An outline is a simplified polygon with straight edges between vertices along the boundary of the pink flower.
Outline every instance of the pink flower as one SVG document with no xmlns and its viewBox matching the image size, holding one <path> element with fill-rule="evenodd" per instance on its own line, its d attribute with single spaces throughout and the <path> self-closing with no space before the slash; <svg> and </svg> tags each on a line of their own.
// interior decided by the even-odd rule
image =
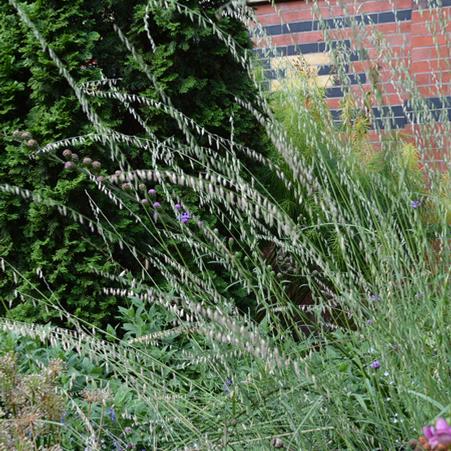
<svg viewBox="0 0 451 451">
<path fill-rule="evenodd" d="M 441 445 L 445 447 L 451 445 L 451 427 L 444 418 L 438 418 L 435 427 L 429 425 L 423 428 L 423 433 L 427 440 L 429 445 L 434 449 Z"/>
</svg>

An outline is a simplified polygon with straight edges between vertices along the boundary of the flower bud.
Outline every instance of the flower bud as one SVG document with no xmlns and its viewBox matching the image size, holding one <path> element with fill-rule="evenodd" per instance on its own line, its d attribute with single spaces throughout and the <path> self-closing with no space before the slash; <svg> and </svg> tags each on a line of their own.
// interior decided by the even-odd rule
<svg viewBox="0 0 451 451">
<path fill-rule="evenodd" d="M 75 166 L 73 162 L 69 161 L 68 161 L 64 163 L 64 168 L 68 170 L 71 170 L 75 168 Z"/>
<path fill-rule="evenodd" d="M 101 164 L 98 160 L 92 162 L 92 168 L 95 170 L 100 170 L 101 168 Z"/>
<path fill-rule="evenodd" d="M 139 185 L 139 189 L 143 191 L 147 190 L 146 189 L 146 185 L 144 183 L 140 183 Z"/>
<path fill-rule="evenodd" d="M 74 161 L 79 161 L 79 157 L 78 154 L 74 153 L 73 152 L 71 156 L 73 162 Z"/>
<path fill-rule="evenodd" d="M 62 153 L 63 157 L 68 160 L 71 159 L 72 155 L 72 151 L 69 149 L 65 149 Z"/>
<path fill-rule="evenodd" d="M 30 148 L 34 148 L 38 145 L 37 141 L 33 139 L 29 139 L 26 143 L 26 146 Z"/>
<path fill-rule="evenodd" d="M 86 158 L 83 158 L 83 165 L 88 166 L 90 166 L 92 163 L 92 159 L 88 157 L 84 157 Z"/>
</svg>

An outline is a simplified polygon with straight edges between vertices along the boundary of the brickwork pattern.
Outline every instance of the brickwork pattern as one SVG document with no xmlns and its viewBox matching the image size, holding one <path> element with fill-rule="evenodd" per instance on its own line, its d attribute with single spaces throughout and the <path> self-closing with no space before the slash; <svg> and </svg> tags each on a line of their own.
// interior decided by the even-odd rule
<svg viewBox="0 0 451 451">
<path fill-rule="evenodd" d="M 273 89 L 277 88 L 278 79 L 285 75 L 279 69 L 281 60 L 301 55 L 317 72 L 319 84 L 324 86 L 328 104 L 335 119 L 339 120 L 341 102 L 346 90 L 330 82 L 331 64 L 325 52 L 327 48 L 325 33 L 334 44 L 350 48 L 350 60 L 347 69 L 350 88 L 357 98 L 362 98 L 366 92 L 376 85 L 382 96 L 373 101 L 374 130 L 370 132 L 370 137 L 375 144 L 379 142 L 381 134 L 376 130 L 384 128 L 387 123 L 381 120 L 389 111 L 390 127 L 398 130 L 418 145 L 430 145 L 428 160 L 443 166 L 443 160 L 449 149 L 449 139 L 442 139 L 438 148 L 430 143 L 419 143 L 422 118 L 412 106 L 412 96 L 405 84 L 394 81 L 394 74 L 397 70 L 400 82 L 403 77 L 398 68 L 405 68 L 414 82 L 418 93 L 426 100 L 427 108 L 439 127 L 441 122 L 451 120 L 451 0 L 372 0 L 357 2 L 346 0 L 319 0 L 314 7 L 311 1 L 298 0 L 294 1 L 277 2 L 277 12 L 272 5 L 264 3 L 255 6 L 258 20 L 271 40 L 275 54 L 264 62 L 266 75 Z M 384 45 L 388 45 L 390 57 L 387 62 L 387 55 L 381 55 L 381 48 L 374 42 L 375 30 L 383 36 Z M 368 28 L 367 39 L 361 34 L 357 37 L 355 24 Z M 257 45 L 257 51 L 262 57 L 268 54 Z M 377 68 L 377 80 L 372 76 Z"/>
</svg>

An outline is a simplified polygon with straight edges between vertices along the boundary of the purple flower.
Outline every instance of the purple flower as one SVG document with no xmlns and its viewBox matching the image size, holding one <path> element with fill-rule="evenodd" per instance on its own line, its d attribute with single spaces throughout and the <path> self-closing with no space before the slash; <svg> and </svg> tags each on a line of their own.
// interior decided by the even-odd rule
<svg viewBox="0 0 451 451">
<path fill-rule="evenodd" d="M 109 409 L 108 407 L 107 413 L 111 420 L 111 421 L 115 422 L 116 420 L 116 414 L 114 408 L 110 407 Z"/>
<path fill-rule="evenodd" d="M 375 322 L 371 319 L 368 319 L 367 321 L 367 325 L 371 325 Z"/>
<path fill-rule="evenodd" d="M 157 201 L 153 203 L 153 207 L 155 208 L 159 208 L 161 206 L 160 202 Z"/>
<path fill-rule="evenodd" d="M 451 445 L 451 427 L 444 418 L 438 418 L 435 427 L 429 425 L 423 428 L 423 433 L 427 440 L 429 445 L 434 449 L 440 445 L 447 446 Z"/>
<path fill-rule="evenodd" d="M 377 302 L 381 300 L 381 297 L 377 294 L 372 294 L 369 296 L 369 300 L 373 302 Z"/>
<path fill-rule="evenodd" d="M 140 200 L 142 201 L 140 201 L 142 205 L 148 205 L 149 202 L 148 199 L 144 199 L 146 198 L 142 199 Z"/>
<path fill-rule="evenodd" d="M 176 210 L 180 210 L 182 207 L 182 205 L 178 203 L 176 205 L 175 203 L 175 208 Z"/>
<path fill-rule="evenodd" d="M 69 161 L 67 161 L 66 163 L 65 161 L 64 168 L 69 170 L 74 169 L 75 166 L 73 162 Z"/>
<path fill-rule="evenodd" d="M 371 368 L 374 369 L 379 369 L 381 366 L 381 364 L 379 360 L 374 360 L 370 365 Z"/>
<path fill-rule="evenodd" d="M 420 207 L 422 203 L 421 200 L 412 200 L 411 203 L 411 207 L 414 209 L 416 209 Z"/>
<path fill-rule="evenodd" d="M 152 196 L 156 194 L 156 190 L 154 189 L 149 189 L 148 192 L 148 194 Z"/>
<path fill-rule="evenodd" d="M 129 434 L 132 433 L 132 428 L 128 426 L 129 427 L 125 427 L 124 432 L 125 434 Z"/>
<path fill-rule="evenodd" d="M 182 213 L 179 217 L 179 219 L 182 223 L 186 224 L 191 218 L 191 217 L 190 213 L 186 211 L 187 212 Z"/>
</svg>

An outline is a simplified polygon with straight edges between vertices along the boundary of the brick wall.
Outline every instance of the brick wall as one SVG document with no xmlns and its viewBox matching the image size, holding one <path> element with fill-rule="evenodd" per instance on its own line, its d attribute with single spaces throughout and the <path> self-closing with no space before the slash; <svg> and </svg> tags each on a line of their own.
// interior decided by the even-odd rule
<svg viewBox="0 0 451 451">
<path fill-rule="evenodd" d="M 371 141 L 378 143 L 385 127 L 396 129 L 418 146 L 427 150 L 427 160 L 443 167 L 443 161 L 448 156 L 450 140 L 450 126 L 443 121 L 451 121 L 451 0 L 370 0 L 357 2 L 349 0 L 317 0 L 315 7 L 311 1 L 294 0 L 276 3 L 277 12 L 270 3 L 259 3 L 254 5 L 258 20 L 271 40 L 272 48 L 269 57 L 264 42 L 256 43 L 257 51 L 263 59 L 266 75 L 272 88 L 276 90 L 279 80 L 285 75 L 278 70 L 280 62 L 300 55 L 315 71 L 319 82 L 325 89 L 328 104 L 335 119 L 339 122 L 341 102 L 345 93 L 351 90 L 357 99 L 361 99 L 376 85 L 382 96 L 371 96 L 374 129 L 370 134 Z M 332 69 L 327 51 L 330 41 L 349 48 L 348 83 L 343 87 L 331 75 Z M 414 90 L 425 99 L 424 114 L 416 114 L 417 108 L 411 108 L 415 99 Z M 403 80 L 405 76 L 399 68 L 405 68 L 416 87 L 411 91 Z M 382 34 L 383 46 L 377 45 L 377 33 Z"/>
</svg>

